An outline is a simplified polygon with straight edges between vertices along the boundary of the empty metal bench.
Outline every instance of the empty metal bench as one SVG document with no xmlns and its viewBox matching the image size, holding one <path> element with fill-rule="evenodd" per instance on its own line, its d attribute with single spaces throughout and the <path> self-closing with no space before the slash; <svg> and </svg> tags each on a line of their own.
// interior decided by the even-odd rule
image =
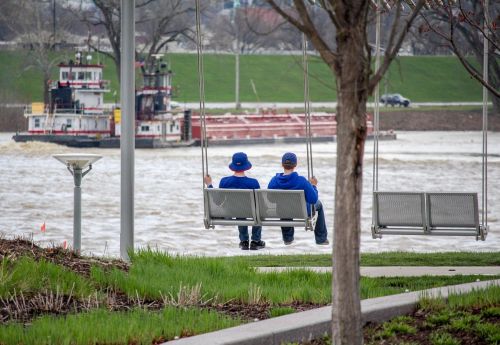
<svg viewBox="0 0 500 345">
<path fill-rule="evenodd" d="M 408 192 L 375 192 L 374 197 L 372 234 L 373 238 L 381 238 L 382 234 L 409 235 L 422 235 L 427 233 L 425 210 L 425 197 L 424 193 Z"/>
<path fill-rule="evenodd" d="M 480 224 L 478 208 L 478 197 L 477 193 L 448 193 L 443 192 L 439 193 L 426 193 L 426 207 L 428 231 L 433 235 L 464 236 L 476 236 L 476 239 L 485 240 L 487 233 L 487 229 Z"/>
<path fill-rule="evenodd" d="M 426 235 L 449 236 L 474 236 L 478 239 L 485 240 L 487 233 L 487 228 L 482 226 L 479 221 L 477 193 L 447 193 L 443 192 L 437 193 L 393 192 L 374 192 L 372 238 L 380 238 L 384 235 Z"/>
</svg>

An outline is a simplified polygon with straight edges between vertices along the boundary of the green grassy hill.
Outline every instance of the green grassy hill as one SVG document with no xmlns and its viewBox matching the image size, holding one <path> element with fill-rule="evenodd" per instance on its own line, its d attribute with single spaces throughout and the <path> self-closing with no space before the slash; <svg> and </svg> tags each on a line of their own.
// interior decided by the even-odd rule
<svg viewBox="0 0 500 345">
<path fill-rule="evenodd" d="M 481 101 L 481 89 L 479 84 L 470 78 L 456 58 L 452 57 L 400 57 L 393 64 L 382 85 L 381 92 L 400 93 L 416 102 L 449 101 Z M 240 57 L 241 101 L 254 102 L 258 100 L 270 102 L 300 102 L 303 98 L 303 84 L 301 62 L 301 57 L 297 56 L 244 55 Z M 0 53 L 0 93 L 12 95 L 19 101 L 38 101 L 42 99 L 41 74 L 33 68 L 27 68 L 23 52 L 4 52 Z M 204 57 L 207 102 L 234 102 L 234 77 L 235 71 L 234 56 L 222 54 L 211 54 Z M 174 81 L 176 100 L 180 102 L 198 101 L 197 63 L 195 54 L 169 54 L 166 58 L 170 63 L 175 74 Z M 313 101 L 332 101 L 336 100 L 332 73 L 319 58 L 310 58 L 310 93 Z M 113 92 L 119 89 L 112 59 L 102 57 L 105 67 L 104 77 L 111 81 L 111 91 L 106 98 L 108 102 L 114 99 Z M 73 53 L 59 53 L 62 61 L 67 61 Z M 251 82 L 256 86 L 257 95 L 253 92 Z M 58 77 L 54 69 L 54 78 Z"/>
</svg>

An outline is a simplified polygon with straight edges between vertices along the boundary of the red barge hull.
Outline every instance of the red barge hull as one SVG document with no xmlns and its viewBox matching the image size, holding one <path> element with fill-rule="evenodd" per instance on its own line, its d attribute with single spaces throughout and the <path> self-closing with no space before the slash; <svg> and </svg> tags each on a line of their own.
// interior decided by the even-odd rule
<svg viewBox="0 0 500 345">
<path fill-rule="evenodd" d="M 304 114 L 266 114 L 262 115 L 206 115 L 206 133 L 210 145 L 263 143 L 286 142 L 303 142 L 306 137 L 306 118 Z M 311 114 L 311 129 L 313 141 L 334 141 L 337 133 L 337 125 L 335 114 Z M 192 119 L 192 138 L 198 142 L 201 140 L 201 129 L 199 117 L 194 115 Z M 373 132 L 372 116 L 368 114 L 368 135 L 371 136 Z"/>
</svg>

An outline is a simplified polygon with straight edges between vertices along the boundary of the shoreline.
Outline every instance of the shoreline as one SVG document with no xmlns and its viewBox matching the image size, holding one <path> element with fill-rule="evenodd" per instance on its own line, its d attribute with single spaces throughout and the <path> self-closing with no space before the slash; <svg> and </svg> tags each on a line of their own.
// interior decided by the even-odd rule
<svg viewBox="0 0 500 345">
<path fill-rule="evenodd" d="M 380 129 L 383 131 L 395 130 L 404 131 L 480 131 L 482 128 L 482 112 L 481 108 L 461 110 L 453 109 L 449 110 L 445 109 L 436 109 L 436 110 L 412 108 L 381 107 L 380 112 Z M 22 132 L 27 130 L 26 126 L 26 122 L 22 114 L 12 109 L 7 109 L 6 113 L 1 112 L 2 108 L 0 106 L 0 133 L 15 133 L 17 131 Z M 490 108 L 488 119 L 488 131 L 500 131 L 500 115 L 493 115 Z M 373 113 L 370 109 L 369 113 Z"/>
</svg>

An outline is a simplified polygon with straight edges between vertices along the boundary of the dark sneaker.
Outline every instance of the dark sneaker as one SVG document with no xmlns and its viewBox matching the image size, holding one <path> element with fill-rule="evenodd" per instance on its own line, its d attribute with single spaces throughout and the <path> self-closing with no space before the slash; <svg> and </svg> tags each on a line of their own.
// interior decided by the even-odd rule
<svg viewBox="0 0 500 345">
<path fill-rule="evenodd" d="M 284 240 L 284 244 L 287 245 L 291 245 L 294 241 L 294 239 L 287 241 Z"/>
<path fill-rule="evenodd" d="M 249 248 L 249 242 L 248 240 L 246 241 L 242 241 L 239 243 L 239 247 L 243 250 L 248 250 Z"/>
<path fill-rule="evenodd" d="M 318 243 L 316 244 L 319 245 L 329 245 L 329 242 L 327 238 L 324 242 Z"/>
<path fill-rule="evenodd" d="M 256 250 L 261 249 L 265 247 L 265 242 L 260 240 L 258 241 L 251 241 L 250 246 L 250 250 Z"/>
</svg>

